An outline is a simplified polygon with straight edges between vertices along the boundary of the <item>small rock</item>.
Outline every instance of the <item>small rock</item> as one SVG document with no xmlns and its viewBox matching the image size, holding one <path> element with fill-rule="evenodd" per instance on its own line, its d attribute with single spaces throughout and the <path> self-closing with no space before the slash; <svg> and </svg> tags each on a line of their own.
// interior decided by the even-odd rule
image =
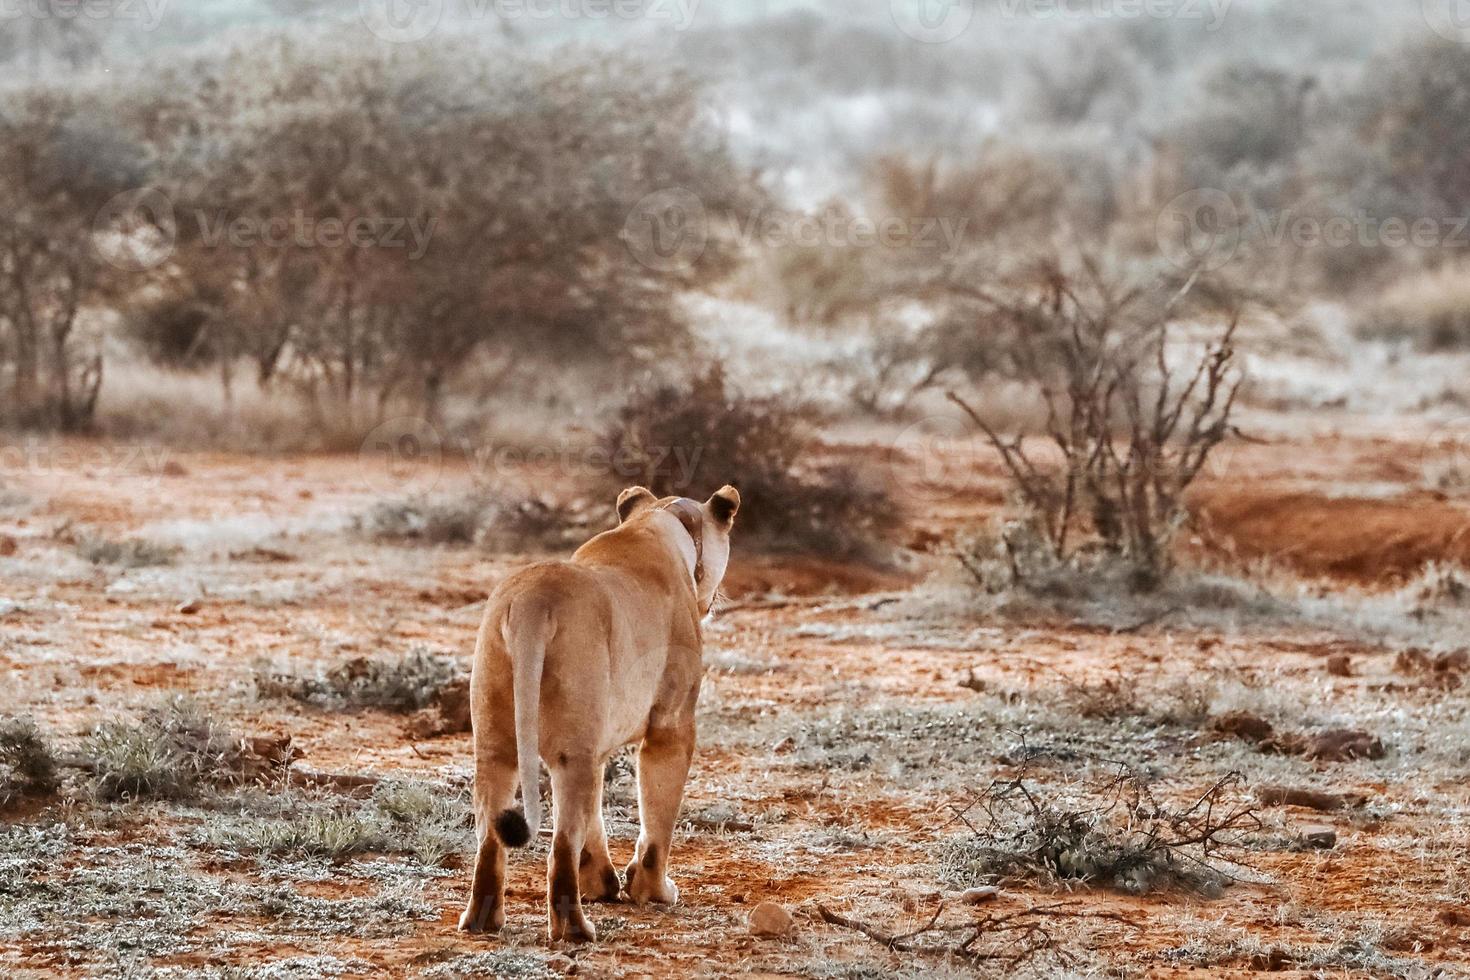
<svg viewBox="0 0 1470 980">
<path fill-rule="evenodd" d="M 1329 827 L 1309 827 L 1302 830 L 1301 839 L 1309 846 L 1318 849 L 1332 849 L 1336 844 L 1337 839 L 1335 830 Z"/>
<path fill-rule="evenodd" d="M 559 953 L 548 958 L 546 962 L 547 968 L 566 975 L 576 974 L 577 970 L 577 964 L 573 958 L 565 954 Z"/>
<path fill-rule="evenodd" d="M 999 889 L 994 886 L 981 886 L 965 890 L 959 897 L 961 902 L 971 905 L 976 905 L 995 900 L 999 894 Z"/>
<path fill-rule="evenodd" d="M 7 535 L 0 535 L 0 557 L 7 557 L 16 554 L 18 550 L 18 544 L 15 538 Z"/>
<path fill-rule="evenodd" d="M 1349 761 L 1360 758 L 1381 759 L 1387 754 L 1383 742 L 1367 732 L 1349 729 L 1332 729 L 1306 737 L 1302 753 L 1308 760 L 1321 761 Z"/>
<path fill-rule="evenodd" d="M 1212 727 L 1219 732 L 1236 736 L 1249 741 L 1259 742 L 1270 738 L 1274 732 L 1274 728 L 1269 721 L 1247 712 L 1235 711 L 1219 716 L 1213 720 Z"/>
<path fill-rule="evenodd" d="M 176 608 L 176 613 L 187 615 L 191 615 L 199 612 L 202 607 L 201 601 L 197 598 L 188 600 L 179 604 Z"/>
<path fill-rule="evenodd" d="M 1329 674 L 1340 677 L 1353 677 L 1352 659 L 1346 654 L 1337 654 L 1329 657 L 1326 662 L 1326 669 Z"/>
<path fill-rule="evenodd" d="M 163 475 L 170 477 L 182 477 L 188 475 L 188 470 L 180 463 L 172 459 L 165 462 L 162 468 Z"/>
<path fill-rule="evenodd" d="M 1458 909 L 1447 909 L 1440 912 L 1438 916 L 1439 921 L 1447 926 L 1462 927 L 1470 926 L 1470 911 Z"/>
<path fill-rule="evenodd" d="M 749 929 L 753 935 L 767 937 L 784 937 L 790 935 L 794 927 L 794 920 L 791 914 L 782 906 L 774 902 L 764 901 L 752 908 L 749 917 Z"/>
</svg>

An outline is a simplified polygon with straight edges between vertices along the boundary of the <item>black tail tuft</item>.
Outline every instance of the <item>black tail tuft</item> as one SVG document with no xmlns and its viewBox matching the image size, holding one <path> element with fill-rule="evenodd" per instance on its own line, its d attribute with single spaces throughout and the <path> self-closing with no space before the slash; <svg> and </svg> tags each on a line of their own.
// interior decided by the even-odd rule
<svg viewBox="0 0 1470 980">
<path fill-rule="evenodd" d="M 495 822 L 495 832 L 502 842 L 508 847 L 517 848 L 525 846 L 530 841 L 530 832 L 529 827 L 522 813 L 515 809 L 507 809 L 500 813 Z"/>
</svg>

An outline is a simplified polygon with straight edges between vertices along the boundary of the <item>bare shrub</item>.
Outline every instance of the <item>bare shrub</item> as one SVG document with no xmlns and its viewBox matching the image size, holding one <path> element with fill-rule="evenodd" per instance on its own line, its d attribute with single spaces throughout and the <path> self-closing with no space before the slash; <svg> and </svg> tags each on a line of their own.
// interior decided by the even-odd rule
<svg viewBox="0 0 1470 980">
<path fill-rule="evenodd" d="M 1046 446 L 1055 462 L 1043 461 L 1040 450 L 1020 435 L 1007 437 L 954 391 L 948 396 L 971 418 L 1003 460 L 1025 515 L 1052 562 L 1064 563 L 1089 545 L 1125 559 L 1135 570 L 1135 586 L 1143 591 L 1156 587 L 1172 568 L 1171 539 L 1187 516 L 1183 496 L 1215 448 L 1233 432 L 1230 419 L 1242 379 L 1235 365 L 1234 320 L 1207 345 L 1201 356 L 1182 369 L 1173 361 L 1170 326 L 1174 306 L 1193 283 L 1192 279 L 1160 305 L 1146 288 L 1119 288 L 1109 283 L 1095 266 L 1087 262 L 1085 279 L 1076 282 L 1055 265 L 1045 268 L 1039 285 L 1010 294 L 969 287 L 959 292 L 976 306 L 976 336 L 998 331 L 1010 340 L 1000 370 L 1027 382 L 1040 392 L 1046 407 Z M 1015 550 L 1011 566 L 1019 579 L 1025 580 L 1024 554 Z"/>
<path fill-rule="evenodd" d="M 476 360 L 635 364 L 682 345 L 687 329 L 674 299 L 681 289 L 718 279 L 734 266 L 732 244 L 712 235 L 697 263 L 663 272 L 642 265 L 623 234 L 647 195 L 672 186 L 687 189 L 710 215 L 741 212 L 758 197 L 709 122 L 698 85 L 638 60 L 588 50 L 540 60 L 498 51 L 492 59 L 468 44 L 380 54 L 325 44 L 304 47 L 283 39 L 259 45 L 249 57 L 198 61 L 130 108 L 127 124 L 145 133 L 179 218 L 178 247 L 168 265 L 141 285 L 134 332 L 162 357 L 219 358 L 228 385 L 228 364 L 243 359 L 261 384 L 301 394 L 321 418 L 348 412 L 376 417 L 394 400 L 406 400 L 437 416 L 449 385 Z M 350 223 L 371 230 L 365 243 L 317 240 L 316 230 Z M 237 221 L 247 228 L 286 224 L 291 234 L 230 237 Z"/>
<path fill-rule="evenodd" d="M 120 273 L 104 259 L 94 242 L 95 218 L 112 197 L 141 183 L 142 149 L 114 129 L 106 112 L 60 91 L 29 91 L 7 98 L 0 108 L 0 268 L 7 282 L 0 299 L 0 423 L 78 430 L 90 425 L 103 378 L 100 336 L 86 324 L 86 306 L 104 298 Z"/>
<path fill-rule="evenodd" d="M 0 808 L 6 807 L 21 797 L 43 795 L 53 792 L 59 784 L 56 757 L 50 744 L 30 718 L 0 718 Z"/>
<path fill-rule="evenodd" d="M 602 435 L 600 452 L 613 463 L 609 480 L 596 491 L 604 492 L 629 483 L 641 483 L 661 494 L 697 495 L 731 481 L 742 495 L 741 533 L 770 548 L 843 557 L 874 557 L 882 540 L 898 523 L 896 508 L 884 489 L 847 467 L 821 464 L 814 458 L 820 450 L 811 410 L 782 397 L 746 397 L 733 390 L 717 364 L 681 384 L 660 384 L 634 395 L 620 410 L 617 421 Z"/>
<path fill-rule="evenodd" d="M 1428 41 L 1409 44 L 1381 61 L 1376 71 L 1368 73 L 1366 129 L 1386 153 L 1386 180 L 1420 190 L 1442 204 L 1450 214 L 1464 214 L 1470 207 L 1470 133 L 1454 122 L 1470 109 L 1470 68 L 1461 45 L 1436 37 Z"/>
<path fill-rule="evenodd" d="M 1056 884 L 1069 881 L 1097 885 L 1139 894 L 1177 886 L 1213 895 L 1233 880 L 1220 857 L 1241 844 L 1241 835 L 1260 828 L 1253 801 L 1238 791 L 1243 779 L 1232 772 L 1186 805 L 1174 806 L 1158 801 L 1140 776 L 1121 768 L 1108 783 L 1094 788 L 1088 800 L 1060 801 L 1028 781 L 1024 767 L 1015 778 L 996 781 L 954 809 L 958 818 L 972 830 L 970 835 L 949 840 L 940 850 L 941 876 L 953 886 L 970 887 L 1004 877 Z"/>
<path fill-rule="evenodd" d="M 463 678 L 463 671 L 453 659 L 417 647 L 401 657 L 373 659 L 358 657 L 344 662 L 323 673 L 303 675 L 280 671 L 265 663 L 257 663 L 254 680 L 257 694 L 265 698 L 284 698 L 325 707 L 378 708 L 401 712 L 415 711 L 438 703 L 448 689 Z"/>
</svg>

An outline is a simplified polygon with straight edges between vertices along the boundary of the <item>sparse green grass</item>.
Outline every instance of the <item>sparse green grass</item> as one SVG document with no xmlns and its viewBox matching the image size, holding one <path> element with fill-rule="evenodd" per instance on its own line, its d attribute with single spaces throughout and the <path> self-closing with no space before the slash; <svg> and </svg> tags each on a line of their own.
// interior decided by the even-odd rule
<svg viewBox="0 0 1470 980">
<path fill-rule="evenodd" d="M 56 759 L 49 742 L 42 734 L 31 718 L 0 718 L 0 809 L 21 797 L 47 794 L 53 792 L 59 784 Z"/>
<path fill-rule="evenodd" d="M 185 700 L 174 699 L 143 713 L 137 720 L 112 719 L 98 725 L 84 743 L 83 754 L 93 763 L 92 786 L 98 799 L 148 798 L 190 800 L 211 787 L 234 782 L 239 776 L 238 762 L 240 755 L 238 740 L 204 715 L 201 709 Z"/>
<path fill-rule="evenodd" d="M 405 712 L 421 709 L 437 702 L 447 685 L 462 679 L 463 671 L 455 660 L 417 647 L 397 658 L 354 658 L 316 675 L 295 674 L 274 669 L 267 662 L 257 662 L 255 669 L 255 690 L 261 698 L 285 698 L 324 707 L 375 708 Z"/>
<path fill-rule="evenodd" d="M 464 854 L 470 842 L 471 810 L 466 796 L 421 782 L 393 781 L 380 784 L 369 801 L 321 800 L 289 793 L 271 799 L 265 813 L 248 813 L 212 822 L 200 836 L 205 845 L 266 857 L 318 858 L 339 861 L 367 853 L 412 855 L 422 866 L 439 867 Z"/>
<path fill-rule="evenodd" d="M 464 954 L 426 969 L 422 975 L 429 980 L 458 980 L 458 978 L 479 976 L 525 980 L 556 980 L 563 975 L 553 969 L 541 954 L 513 949 L 502 949 Z"/>
<path fill-rule="evenodd" d="M 369 537 L 379 541 L 432 544 L 470 544 L 474 541 L 488 510 L 487 504 L 479 498 L 470 497 L 453 500 L 433 500 L 417 499 L 380 502 L 356 521 L 358 528 Z"/>
<path fill-rule="evenodd" d="M 172 565 L 179 549 L 138 538 L 114 539 L 92 534 L 84 534 L 77 537 L 75 547 L 78 555 L 95 565 L 108 565 L 130 569 Z"/>
</svg>

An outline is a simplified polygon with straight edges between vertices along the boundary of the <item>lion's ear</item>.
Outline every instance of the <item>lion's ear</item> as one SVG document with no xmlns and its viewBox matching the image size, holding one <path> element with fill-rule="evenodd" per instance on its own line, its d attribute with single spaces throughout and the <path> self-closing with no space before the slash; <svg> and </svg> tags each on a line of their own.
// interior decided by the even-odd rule
<svg viewBox="0 0 1470 980">
<path fill-rule="evenodd" d="M 656 502 L 657 499 L 651 491 L 641 486 L 634 486 L 626 489 L 619 494 L 616 504 L 616 509 L 620 523 L 626 521 L 641 509 Z"/>
<path fill-rule="evenodd" d="M 741 500 L 739 492 L 733 486 L 725 485 L 713 494 L 705 504 L 714 519 L 722 526 L 729 526 L 733 520 L 740 507 Z"/>
</svg>

